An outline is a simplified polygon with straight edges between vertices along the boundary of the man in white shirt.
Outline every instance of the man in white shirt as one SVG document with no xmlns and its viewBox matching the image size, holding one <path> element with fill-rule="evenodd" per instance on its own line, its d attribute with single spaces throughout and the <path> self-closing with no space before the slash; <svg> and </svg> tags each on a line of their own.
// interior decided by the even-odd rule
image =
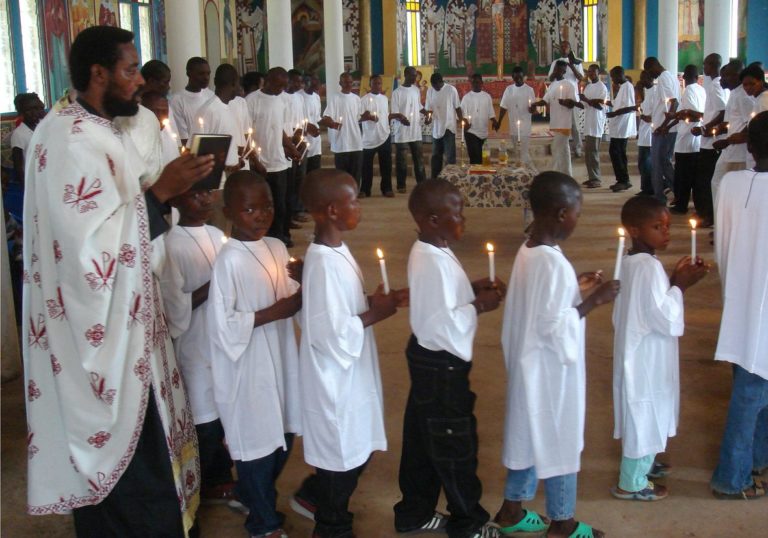
<svg viewBox="0 0 768 538">
<path fill-rule="evenodd" d="M 605 109 L 607 106 L 609 95 L 605 84 L 599 80 L 599 68 L 598 64 L 591 64 L 588 69 L 587 75 L 589 82 L 580 96 L 580 101 L 576 106 L 585 110 L 585 162 L 588 175 L 588 179 L 581 184 L 589 188 L 596 188 L 601 186 L 601 179 L 599 155 L 600 142 L 605 131 L 606 117 Z"/>
<path fill-rule="evenodd" d="M 653 83 L 653 79 L 647 71 L 642 71 L 638 82 L 635 88 L 636 101 L 639 105 L 638 137 L 637 141 L 638 149 L 638 167 L 641 179 L 639 195 L 653 196 L 651 154 L 652 134 L 653 130 L 651 112 L 656 88 Z"/>
<path fill-rule="evenodd" d="M 409 66 L 404 69 L 404 83 L 393 91 L 391 99 L 391 116 L 395 121 L 393 131 L 393 139 L 396 149 L 396 176 L 398 193 L 405 193 L 407 172 L 406 157 L 406 152 L 410 151 L 413 162 L 414 173 L 417 184 L 426 179 L 422 158 L 422 148 L 421 117 L 422 111 L 419 88 L 415 84 L 417 74 L 415 67 Z"/>
<path fill-rule="evenodd" d="M 394 197 L 391 179 L 391 144 L 389 116 L 389 103 L 387 97 L 382 93 L 383 85 L 381 75 L 375 74 L 370 78 L 371 91 L 362 98 L 363 108 L 371 113 L 369 118 L 362 123 L 363 158 L 361 194 L 370 197 L 372 193 L 373 169 L 373 158 L 378 154 L 380 178 L 380 189 L 383 196 L 388 197 Z"/>
<path fill-rule="evenodd" d="M 768 338 L 768 306 L 760 297 L 768 280 L 768 259 L 760 247 L 768 241 L 768 112 L 761 112 L 748 125 L 748 147 L 756 162 L 754 170 L 729 172 L 723 179 L 716 205 L 715 258 L 721 274 L 724 303 L 715 359 L 732 363 L 733 375 L 731 398 L 720 450 L 719 461 L 711 480 L 712 493 L 719 499 L 747 500 L 765 495 L 766 483 L 756 477 L 768 467 Z"/>
<path fill-rule="evenodd" d="M 753 62 L 744 69 L 741 74 L 742 85 L 746 93 L 754 99 L 753 111 L 750 116 L 750 120 L 760 113 L 768 109 L 768 86 L 765 79 L 765 73 L 761 62 Z M 753 169 L 756 163 L 752 155 L 748 150 L 746 164 L 746 169 Z"/>
<path fill-rule="evenodd" d="M 674 177 L 674 169 L 672 161 L 676 136 L 676 129 L 669 124 L 674 120 L 680 99 L 680 87 L 676 76 L 664 68 L 656 57 L 648 57 L 644 62 L 644 70 L 648 71 L 653 78 L 657 87 L 652 106 L 651 116 L 654 128 L 652 139 L 651 159 L 652 165 L 652 180 L 655 197 L 662 201 L 666 201 L 666 194 L 671 193 Z"/>
<path fill-rule="evenodd" d="M 466 118 L 463 133 L 467 148 L 470 164 L 482 164 L 482 152 L 484 144 L 488 136 L 488 120 L 495 121 L 495 113 L 491 97 L 487 92 L 483 91 L 483 82 L 481 73 L 475 73 L 470 77 L 471 91 L 464 95 L 461 101 L 462 116 Z"/>
<path fill-rule="evenodd" d="M 686 65 L 683 76 L 686 86 L 682 96 L 681 108 L 677 113 L 678 132 L 675 148 L 675 177 L 674 182 L 675 202 L 669 212 L 682 215 L 687 213 L 689 200 L 693 189 L 694 204 L 699 198 L 695 190 L 695 180 L 698 168 L 698 160 L 701 137 L 692 135 L 692 129 L 701 125 L 706 99 L 706 91 L 698 82 L 698 71 L 696 65 Z"/>
<path fill-rule="evenodd" d="M 169 108 L 167 96 L 156 91 L 142 91 L 142 105 L 155 114 L 159 124 L 160 134 L 161 156 L 162 167 L 164 166 L 179 156 L 181 148 L 177 135 L 172 130 L 168 120 L 169 112 Z M 172 213 L 176 213 L 176 219 L 178 218 L 178 214 L 172 206 Z"/>
<path fill-rule="evenodd" d="M 552 158 L 550 169 L 572 176 L 571 156 L 568 143 L 572 130 L 572 110 L 579 99 L 574 85 L 563 78 L 568 66 L 567 62 L 558 60 L 555 66 L 552 76 L 552 82 L 541 100 L 533 103 L 533 107 L 545 105 L 549 108 L 550 122 L 550 130 L 553 136 L 553 140 L 551 148 Z"/>
<path fill-rule="evenodd" d="M 524 82 L 524 74 L 521 66 L 513 68 L 512 76 L 514 83 L 505 89 L 500 102 L 500 110 L 499 117 L 494 123 L 493 128 L 497 132 L 505 116 L 509 110 L 509 133 L 512 142 L 518 145 L 519 158 L 524 163 L 531 164 L 529 148 L 531 129 L 532 104 L 536 99 L 533 88 Z"/>
<path fill-rule="evenodd" d="M 606 114 L 609 119 L 610 142 L 609 152 L 616 180 L 615 184 L 610 187 L 613 192 L 620 192 L 626 190 L 630 187 L 626 150 L 628 139 L 637 135 L 635 115 L 636 111 L 634 89 L 633 84 L 626 79 L 623 67 L 617 65 L 611 69 L 610 74 L 612 82 L 619 89 L 611 102 L 611 111 Z"/>
<path fill-rule="evenodd" d="M 425 108 L 428 112 L 427 123 L 432 122 L 432 137 L 431 178 L 434 179 L 438 177 L 443 167 L 443 159 L 448 164 L 456 164 L 455 137 L 457 117 L 463 124 L 463 120 L 458 93 L 454 86 L 444 83 L 442 75 L 438 73 L 433 73 L 430 79 L 431 86 L 427 92 Z"/>
<path fill-rule="evenodd" d="M 305 101 L 305 107 L 308 121 L 306 126 L 307 132 L 306 139 L 309 143 L 305 160 L 305 175 L 321 166 L 321 158 L 322 154 L 321 143 L 321 136 L 318 125 L 321 119 L 321 102 L 319 94 L 320 85 L 320 81 L 315 74 L 304 75 L 304 89 L 299 91 Z"/>
<path fill-rule="evenodd" d="M 716 138 L 712 134 L 723 121 L 726 107 L 730 92 L 720 84 L 721 55 L 712 52 L 704 60 L 704 87 L 706 94 L 706 99 L 702 125 L 691 130 L 691 134 L 701 137 L 700 150 L 694 195 L 694 203 L 696 207 L 697 216 L 700 220 L 699 227 L 711 227 L 714 221 L 712 190 L 712 178 L 720 152 L 714 149 L 713 145 Z"/>
<path fill-rule="evenodd" d="M 28 152 L 29 145 L 34 129 L 40 121 L 45 115 L 44 105 L 36 93 L 21 93 L 16 96 L 14 100 L 15 107 L 22 121 L 11 133 L 10 144 L 12 152 L 13 167 L 16 175 L 16 180 L 20 185 L 24 185 L 25 158 Z"/>
<path fill-rule="evenodd" d="M 558 60 L 566 63 L 566 70 L 563 75 L 565 80 L 572 84 L 577 94 L 579 84 L 584 78 L 584 73 L 583 62 L 576 58 L 568 41 L 563 41 L 561 44 L 561 57 L 554 60 L 551 64 L 548 75 L 551 81 Z M 572 108 L 571 113 L 572 120 L 571 129 L 571 140 L 572 150 L 576 157 L 581 157 L 582 153 L 582 143 L 575 116 L 575 112 Z"/>
<path fill-rule="evenodd" d="M 208 87 L 210 82 L 210 67 L 206 59 L 198 57 L 192 57 L 187 61 L 186 70 L 188 78 L 188 83 L 186 87 L 172 96 L 169 103 L 171 114 L 177 133 L 183 145 L 199 127 L 198 122 L 197 109 L 214 95 Z"/>
<path fill-rule="evenodd" d="M 289 77 L 286 95 L 290 103 L 289 111 L 290 117 L 289 122 L 285 127 L 285 132 L 291 137 L 293 142 L 298 148 L 301 154 L 308 148 L 307 131 L 308 115 L 305 104 L 305 100 L 301 93 L 304 87 L 303 77 L 300 71 L 292 69 L 287 72 Z M 288 209 L 288 218 L 286 222 L 292 230 L 301 228 L 301 224 L 293 221 L 304 211 L 299 199 L 300 188 L 306 169 L 305 160 L 301 161 L 294 161 L 288 175 L 287 193 Z"/>
</svg>

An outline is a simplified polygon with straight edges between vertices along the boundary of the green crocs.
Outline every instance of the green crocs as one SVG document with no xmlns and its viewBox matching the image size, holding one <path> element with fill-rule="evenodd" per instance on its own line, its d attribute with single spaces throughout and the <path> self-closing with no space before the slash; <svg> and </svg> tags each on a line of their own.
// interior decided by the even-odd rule
<svg viewBox="0 0 768 538">
<path fill-rule="evenodd" d="M 519 522 L 514 525 L 506 527 L 499 527 L 500 532 L 504 537 L 524 538 L 522 537 L 541 536 L 548 528 L 549 522 L 540 516 L 537 512 L 530 510 L 524 510 L 524 516 Z"/>
<path fill-rule="evenodd" d="M 582 522 L 578 522 L 575 530 L 570 534 L 568 538 L 594 538 L 593 528 L 587 524 Z"/>
</svg>

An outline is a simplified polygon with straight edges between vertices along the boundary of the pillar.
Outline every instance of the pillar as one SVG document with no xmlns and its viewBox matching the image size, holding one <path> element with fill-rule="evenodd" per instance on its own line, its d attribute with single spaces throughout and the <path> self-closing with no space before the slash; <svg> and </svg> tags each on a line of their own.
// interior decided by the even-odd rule
<svg viewBox="0 0 768 538">
<path fill-rule="evenodd" d="M 288 70 L 293 68 L 293 51 L 291 17 L 291 2 L 287 0 L 267 0 L 266 5 L 267 31 L 268 45 L 267 43 L 268 64 L 270 69 L 274 67 L 282 67 Z"/>
<path fill-rule="evenodd" d="M 646 0 L 635 0 L 634 5 L 634 32 L 633 55 L 633 65 L 635 69 L 642 69 L 644 61 L 646 57 L 646 44 L 647 36 L 646 32 L 647 20 L 647 4 Z"/>
<path fill-rule="evenodd" d="M 658 58 L 662 65 L 668 70 L 673 73 L 678 73 L 678 0 L 659 0 L 658 5 Z M 711 3 L 719 3 L 717 2 L 708 2 Z"/>
<path fill-rule="evenodd" d="M 720 54 L 724 65 L 728 62 L 730 46 L 730 38 L 731 2 L 726 0 L 705 2 L 704 7 L 704 47 L 703 51 L 704 57 L 712 53 Z"/>
<path fill-rule="evenodd" d="M 400 51 L 397 50 L 397 34 L 398 30 L 397 23 L 397 10 L 390 6 L 383 6 L 382 13 L 382 29 L 383 61 L 383 67 L 384 73 L 390 76 L 397 76 L 400 67 L 398 55 Z"/>
<path fill-rule="evenodd" d="M 203 43 L 205 31 L 201 15 L 201 8 L 197 4 L 192 9 L 188 0 L 165 0 L 165 12 L 168 64 L 171 70 L 171 91 L 176 92 L 182 90 L 186 85 L 187 81 L 186 70 L 186 65 L 188 58 L 196 56 L 204 56 Z"/>
<path fill-rule="evenodd" d="M 326 90 L 326 95 L 328 99 L 340 93 L 340 88 L 338 83 L 339 77 L 344 71 L 343 33 L 344 35 L 343 20 L 343 10 L 341 0 L 324 0 L 323 5 L 324 37 L 325 55 Z"/>
<path fill-rule="evenodd" d="M 371 18 L 371 0 L 359 0 L 359 31 L 360 39 L 359 43 L 360 65 L 360 72 L 364 75 L 369 75 L 373 74 L 372 64 L 371 29 L 372 31 Z"/>
</svg>

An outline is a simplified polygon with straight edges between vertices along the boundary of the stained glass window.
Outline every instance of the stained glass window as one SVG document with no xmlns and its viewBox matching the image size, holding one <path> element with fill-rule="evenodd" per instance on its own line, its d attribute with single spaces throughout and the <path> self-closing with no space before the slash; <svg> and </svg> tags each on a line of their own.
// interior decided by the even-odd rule
<svg viewBox="0 0 768 538">
<path fill-rule="evenodd" d="M 584 60 L 588 62 L 596 62 L 598 58 L 598 0 L 583 0 L 583 40 Z"/>
<path fill-rule="evenodd" d="M 421 45 L 420 0 L 413 1 L 409 0 L 405 2 L 406 6 L 406 21 L 407 43 L 407 63 L 412 66 L 421 65 Z"/>
</svg>

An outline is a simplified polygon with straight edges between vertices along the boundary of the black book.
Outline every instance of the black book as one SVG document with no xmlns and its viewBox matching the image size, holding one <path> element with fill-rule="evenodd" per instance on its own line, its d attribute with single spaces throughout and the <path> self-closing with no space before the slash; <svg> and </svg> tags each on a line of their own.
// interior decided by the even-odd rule
<svg viewBox="0 0 768 538">
<path fill-rule="evenodd" d="M 195 190 L 218 190 L 220 186 L 232 137 L 230 135 L 214 134 L 193 134 L 190 146 L 190 153 L 197 156 L 207 155 L 210 154 L 214 156 L 214 165 L 213 169 L 209 175 L 196 183 L 192 188 Z"/>
</svg>

